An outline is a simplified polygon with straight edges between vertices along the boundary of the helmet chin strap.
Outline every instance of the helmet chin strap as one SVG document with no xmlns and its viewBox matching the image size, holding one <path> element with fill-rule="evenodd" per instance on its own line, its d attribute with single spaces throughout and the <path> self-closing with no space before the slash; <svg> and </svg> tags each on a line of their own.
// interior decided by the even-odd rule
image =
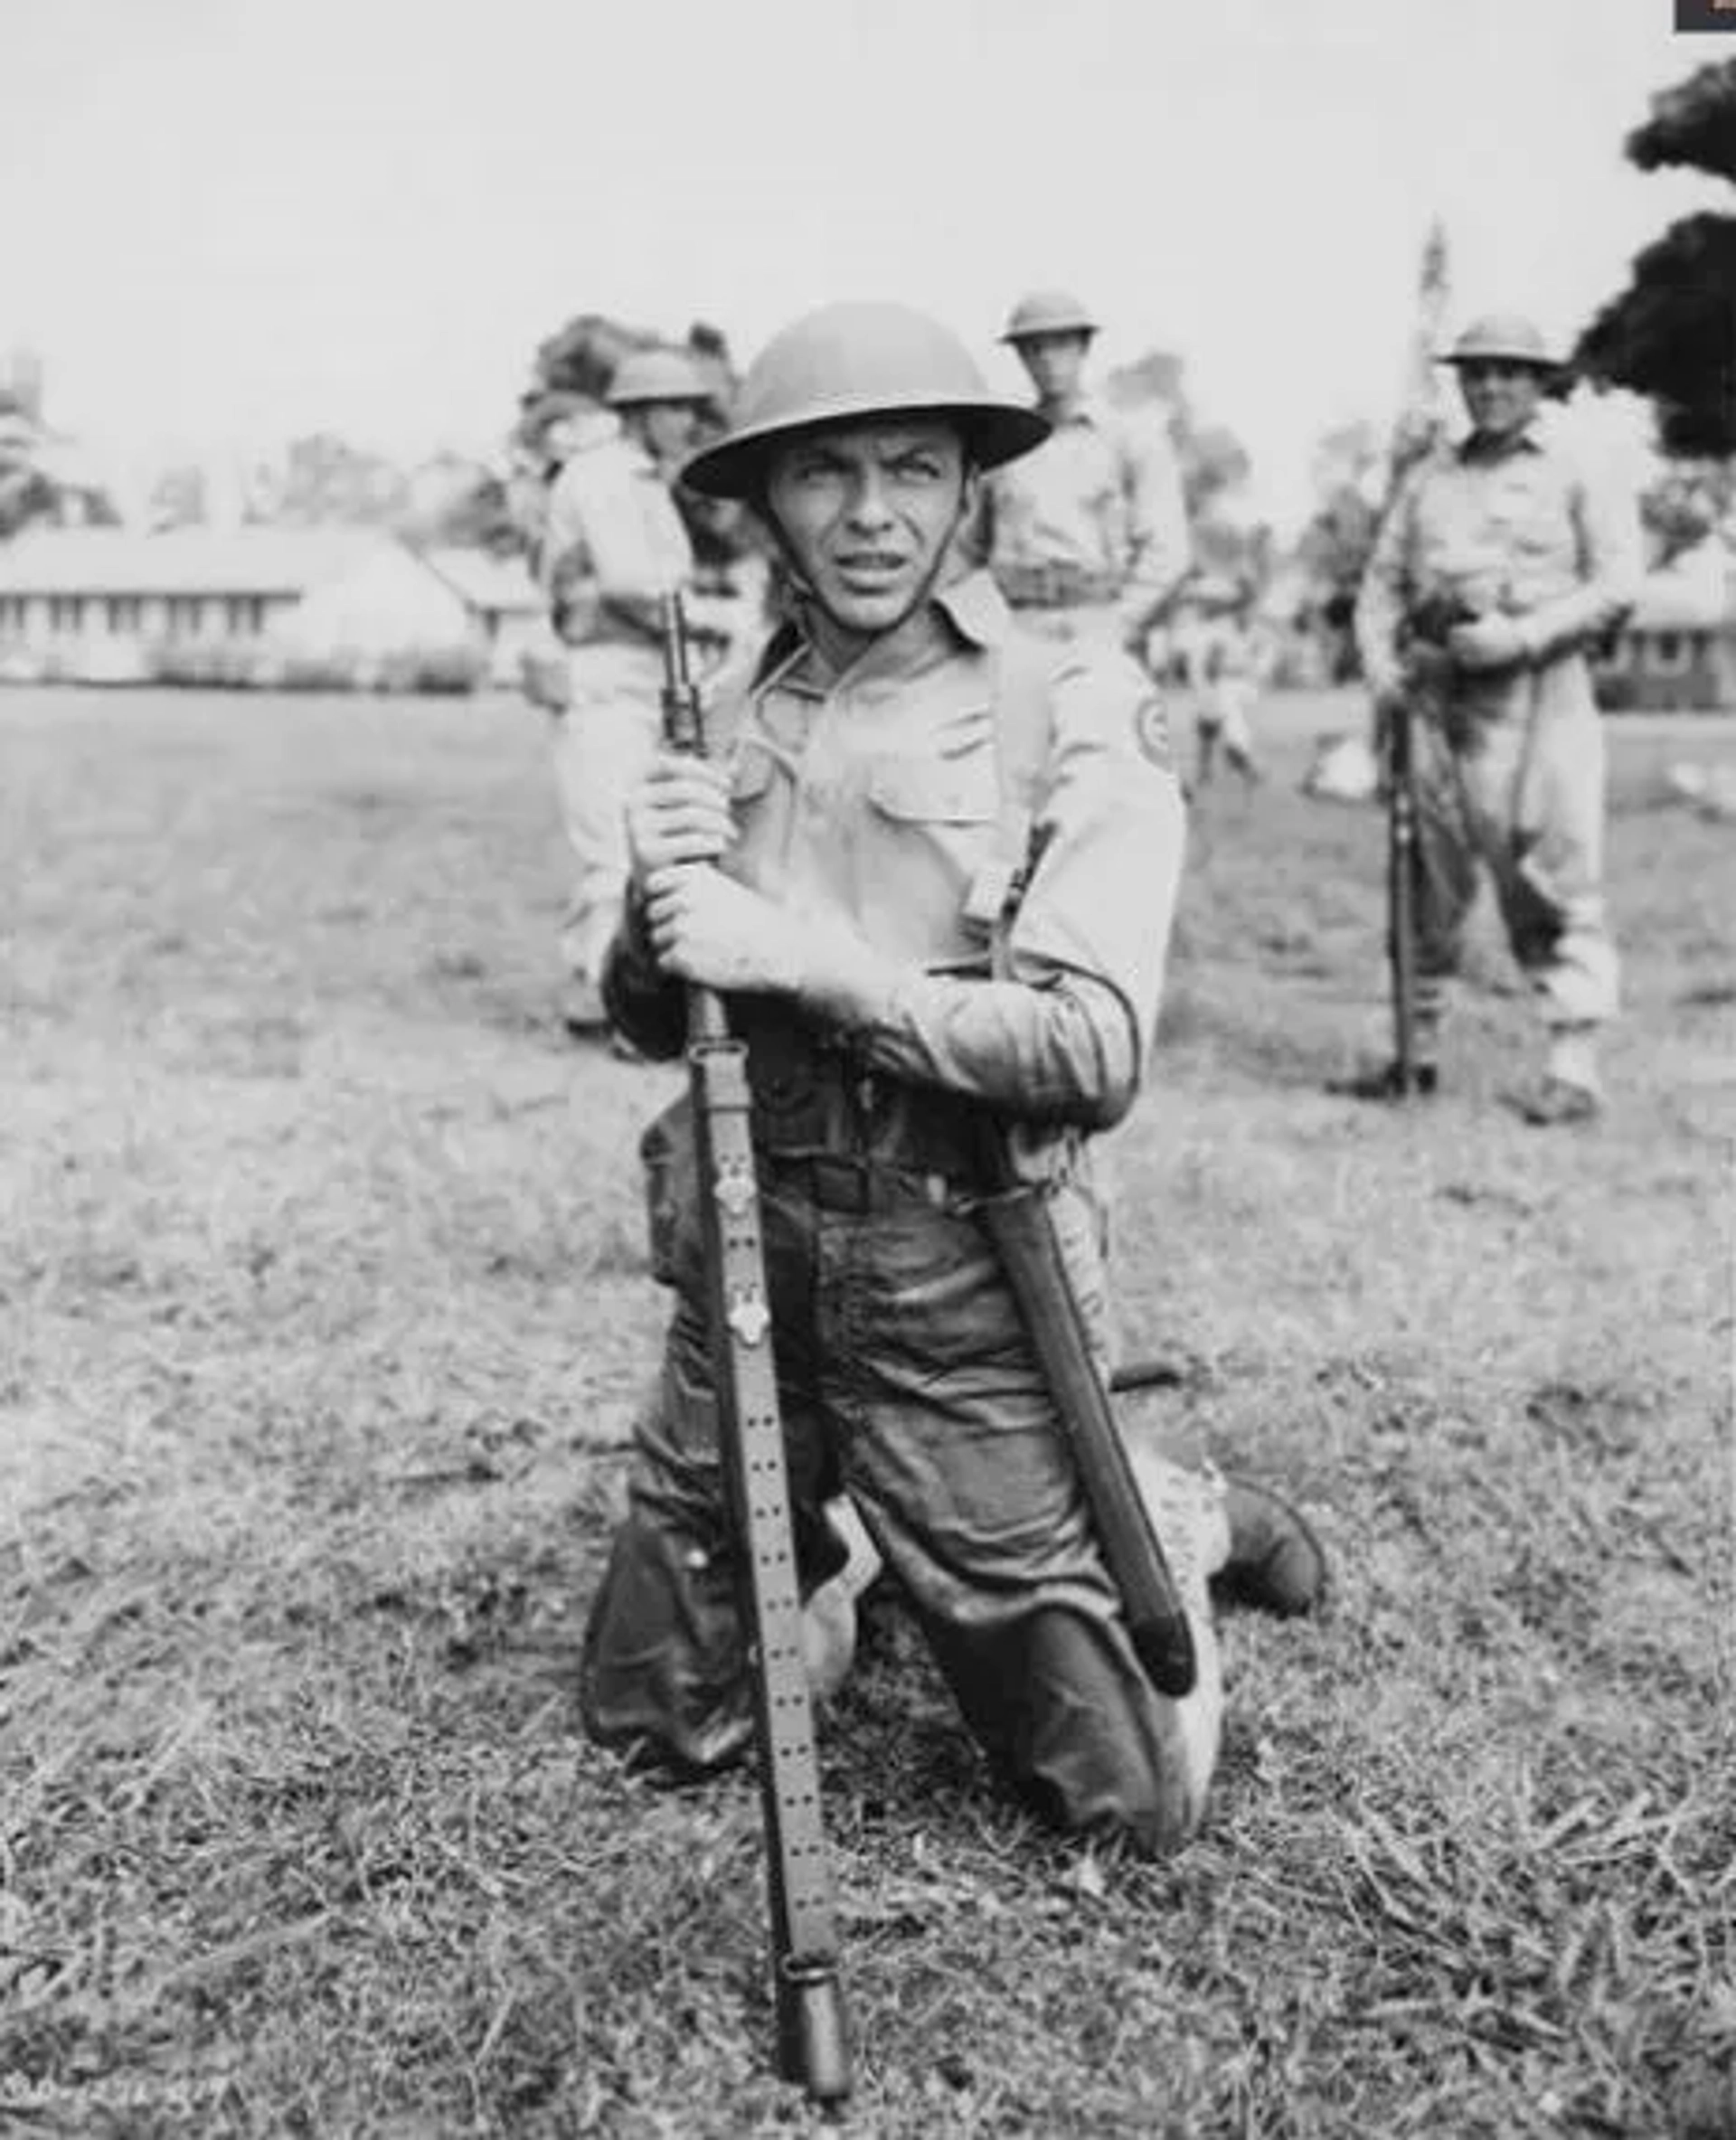
<svg viewBox="0 0 1736 2140">
<path fill-rule="evenodd" d="M 747 503 L 752 514 L 769 533 L 785 570 L 796 606 L 805 614 L 816 611 L 843 630 L 867 640 L 882 638 L 899 629 L 928 603 L 942 576 L 952 548 L 975 507 L 981 471 L 967 459 L 958 508 L 945 540 L 938 548 L 932 565 L 904 611 L 892 622 L 870 634 L 858 634 L 830 616 L 814 587 L 799 569 L 785 532 L 770 509 L 762 486 Z"/>
<path fill-rule="evenodd" d="M 788 575 L 791 591 L 806 638 L 839 674 L 854 664 L 872 646 L 892 636 L 926 608 L 944 575 L 950 552 L 966 516 L 963 506 L 924 577 L 898 617 L 867 632 L 837 618 L 797 567 L 781 531 L 769 514 L 765 517 Z M 847 643 L 844 647 L 829 643 L 835 634 Z"/>
</svg>

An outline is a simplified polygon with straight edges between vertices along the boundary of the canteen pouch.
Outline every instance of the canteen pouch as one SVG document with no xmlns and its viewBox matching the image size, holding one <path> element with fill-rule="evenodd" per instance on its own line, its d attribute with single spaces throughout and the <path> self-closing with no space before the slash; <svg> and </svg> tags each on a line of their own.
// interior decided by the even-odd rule
<svg viewBox="0 0 1736 2140">
<path fill-rule="evenodd" d="M 638 1145 L 646 1210 L 647 1250 L 653 1277 L 657 1283 L 670 1287 L 676 1282 L 676 1242 L 682 1211 L 693 1209 L 697 1190 L 697 1161 L 690 1098 L 684 1094 L 653 1118 L 642 1135 Z"/>
</svg>

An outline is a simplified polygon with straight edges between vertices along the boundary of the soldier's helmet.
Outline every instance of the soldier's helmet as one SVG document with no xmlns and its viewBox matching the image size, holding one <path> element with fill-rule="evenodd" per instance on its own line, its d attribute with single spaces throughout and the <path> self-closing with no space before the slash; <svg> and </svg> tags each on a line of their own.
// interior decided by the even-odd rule
<svg viewBox="0 0 1736 2140">
<path fill-rule="evenodd" d="M 1005 343 L 1015 344 L 1020 341 L 1042 335 L 1079 333 L 1090 335 L 1099 332 L 1099 324 L 1082 301 L 1071 293 L 1061 289 L 1043 289 L 1026 294 L 1012 309 L 1000 339 Z"/>
<path fill-rule="evenodd" d="M 877 301 L 835 303 L 802 316 L 772 338 L 746 372 L 729 432 L 686 461 L 681 478 L 692 490 L 715 498 L 750 498 L 758 491 L 769 451 L 801 432 L 881 418 L 939 416 L 958 424 L 970 463 L 982 470 L 1000 466 L 1041 443 L 1052 427 L 1034 411 L 993 393 L 963 344 L 942 324 L 902 304 Z"/>
<path fill-rule="evenodd" d="M 687 403 L 701 405 L 712 401 L 712 391 L 696 366 L 684 354 L 673 349 L 650 348 L 630 353 L 619 363 L 607 392 L 608 406 L 617 410 L 656 403 Z"/>
<path fill-rule="evenodd" d="M 1519 314 L 1488 314 L 1470 321 L 1440 361 L 1453 366 L 1486 361 L 1524 364 L 1552 374 L 1561 369 L 1561 360 L 1551 351 L 1540 329 L 1532 320 Z"/>
</svg>

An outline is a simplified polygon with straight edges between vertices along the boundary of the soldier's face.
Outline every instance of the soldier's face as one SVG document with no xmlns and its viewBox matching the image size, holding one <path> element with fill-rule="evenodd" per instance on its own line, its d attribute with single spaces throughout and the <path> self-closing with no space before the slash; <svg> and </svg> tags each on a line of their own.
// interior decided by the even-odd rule
<svg viewBox="0 0 1736 2140">
<path fill-rule="evenodd" d="M 1495 439 L 1508 438 L 1523 431 L 1534 417 L 1543 393 L 1544 375 L 1534 366 L 1497 359 L 1467 360 L 1458 367 L 1461 394 L 1473 429 L 1481 436 Z"/>
<path fill-rule="evenodd" d="M 560 467 L 571 457 L 578 447 L 579 427 L 571 416 L 562 416 L 550 421 L 543 429 L 537 443 L 540 459 L 546 467 Z"/>
<path fill-rule="evenodd" d="M 1034 335 L 1019 340 L 1014 347 L 1040 398 L 1045 401 L 1065 401 L 1078 393 L 1091 338 L 1086 333 L 1070 332 Z"/>
<path fill-rule="evenodd" d="M 871 637 L 895 627 L 925 599 L 971 498 L 974 478 L 967 473 L 962 440 L 954 427 L 942 421 L 871 422 L 814 433 L 785 444 L 769 465 L 764 507 L 787 548 L 789 562 L 835 623 L 851 634 Z"/>
<path fill-rule="evenodd" d="M 698 409 L 688 402 L 655 402 L 645 404 L 639 413 L 641 435 L 648 450 L 658 462 L 670 463 L 684 457 L 691 448 L 697 427 Z"/>
</svg>

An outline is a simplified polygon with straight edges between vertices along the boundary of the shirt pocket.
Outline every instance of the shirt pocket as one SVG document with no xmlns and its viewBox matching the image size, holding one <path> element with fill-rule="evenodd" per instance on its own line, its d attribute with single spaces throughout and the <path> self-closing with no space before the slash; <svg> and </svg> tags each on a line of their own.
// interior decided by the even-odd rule
<svg viewBox="0 0 1736 2140">
<path fill-rule="evenodd" d="M 901 827 L 992 825 L 996 813 L 994 768 L 971 758 L 937 758 L 884 759 L 870 767 L 867 785 L 870 800 L 879 815 Z"/>
<path fill-rule="evenodd" d="M 966 917 L 973 886 L 995 853 L 999 796 L 993 749 L 957 755 L 889 756 L 867 768 L 869 902 L 889 918 L 897 913 L 897 934 L 930 959 L 956 957 L 976 947 L 982 932 Z"/>
<path fill-rule="evenodd" d="M 1495 488 L 1490 501 L 1489 518 L 1491 526 L 1498 531 L 1510 556 L 1530 560 L 1571 554 L 1572 525 L 1558 487 L 1543 480 L 1542 472 L 1526 466 L 1514 470 Z"/>
</svg>

